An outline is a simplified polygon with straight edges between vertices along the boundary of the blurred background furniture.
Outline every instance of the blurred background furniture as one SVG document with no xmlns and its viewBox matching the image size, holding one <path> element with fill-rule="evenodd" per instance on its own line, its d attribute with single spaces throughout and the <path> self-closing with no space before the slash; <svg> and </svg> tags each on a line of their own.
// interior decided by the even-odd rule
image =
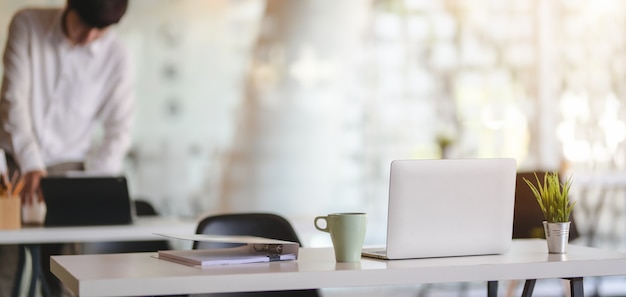
<svg viewBox="0 0 626 297">
<path fill-rule="evenodd" d="M 84 254 L 98 254 L 119 253 L 142 252 L 155 252 L 159 250 L 166 250 L 171 249 L 170 243 L 166 240 L 155 240 L 151 241 L 124 241 L 102 242 L 86 242 L 80 244 L 79 251 Z M 149 201 L 141 200 L 133 200 L 134 208 L 136 217 L 147 217 L 158 216 L 159 214 Z"/>
<path fill-rule="evenodd" d="M 16 270 L 9 282 L 8 289 L 13 296 L 36 296 L 35 289 L 37 282 L 41 281 L 41 286 L 46 286 L 46 278 L 42 276 L 44 269 L 38 270 L 41 264 L 41 259 L 38 255 L 40 244 L 57 243 L 73 243 L 80 242 L 89 243 L 93 253 L 96 246 L 102 252 L 127 252 L 131 250 L 128 246 L 124 247 L 123 241 L 137 242 L 142 241 L 157 241 L 161 244 L 165 243 L 169 245 L 169 242 L 163 242 L 153 233 L 192 233 L 198 224 L 194 221 L 189 221 L 168 217 L 155 216 L 147 217 L 137 217 L 133 224 L 127 225 L 68 227 L 55 227 L 31 226 L 15 230 L 0 230 L 0 245 L 20 245 L 21 252 L 16 262 Z M 106 249 L 90 244 L 94 242 L 120 242 L 114 249 Z M 27 253 L 31 255 L 30 270 L 25 269 Z M 156 251 L 158 247 L 153 244 L 148 247 L 138 248 L 144 250 Z M 22 288 L 21 283 L 25 276 L 30 284 L 28 288 Z M 31 272 L 22 275 L 26 270 Z M 10 294 L 0 294 L 5 297 Z"/>
</svg>

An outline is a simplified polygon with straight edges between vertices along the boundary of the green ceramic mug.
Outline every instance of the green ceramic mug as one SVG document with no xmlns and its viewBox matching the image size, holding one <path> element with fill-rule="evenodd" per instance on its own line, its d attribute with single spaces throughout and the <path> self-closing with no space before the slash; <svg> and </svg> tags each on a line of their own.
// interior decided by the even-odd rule
<svg viewBox="0 0 626 297">
<path fill-rule="evenodd" d="M 359 262 L 361 258 L 361 253 L 366 231 L 366 226 L 367 222 L 365 213 L 333 213 L 326 216 L 317 216 L 314 221 L 316 229 L 330 234 L 333 245 L 335 256 L 337 262 Z M 326 223 L 326 228 L 319 227 L 318 222 L 323 219 Z"/>
</svg>

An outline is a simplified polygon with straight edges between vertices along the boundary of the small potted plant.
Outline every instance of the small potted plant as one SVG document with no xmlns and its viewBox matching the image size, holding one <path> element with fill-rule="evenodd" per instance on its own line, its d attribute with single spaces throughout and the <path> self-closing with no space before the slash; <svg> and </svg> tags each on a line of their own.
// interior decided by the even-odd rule
<svg viewBox="0 0 626 297">
<path fill-rule="evenodd" d="M 532 191 L 540 207 L 545 219 L 543 223 L 548 247 L 549 253 L 557 253 L 561 254 L 566 253 L 566 249 L 569 237 L 570 217 L 572 211 L 575 203 L 570 203 L 569 196 L 569 192 L 572 182 L 571 176 L 562 184 L 557 172 L 549 172 L 544 174 L 543 184 L 535 172 L 536 184 L 525 178 L 523 179 Z"/>
<path fill-rule="evenodd" d="M 441 133 L 437 135 L 436 140 L 438 146 L 440 151 L 441 157 L 441 158 L 445 159 L 450 157 L 450 149 L 454 141 L 451 135 L 442 133 Z"/>
</svg>

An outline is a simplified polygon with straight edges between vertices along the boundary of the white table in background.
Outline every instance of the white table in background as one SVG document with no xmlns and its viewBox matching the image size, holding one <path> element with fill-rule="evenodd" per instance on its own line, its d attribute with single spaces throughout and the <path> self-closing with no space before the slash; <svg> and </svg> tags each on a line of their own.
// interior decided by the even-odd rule
<svg viewBox="0 0 626 297">
<path fill-rule="evenodd" d="M 301 248 L 298 261 L 230 265 L 200 268 L 187 266 L 157 259 L 155 253 L 140 253 L 97 255 L 52 256 L 51 271 L 77 295 L 82 297 L 113 296 L 168 295 L 223 292 L 288 290 L 364 286 L 387 286 L 432 283 L 485 281 L 489 283 L 488 295 L 493 296 L 497 295 L 497 281 L 527 279 L 524 295 L 530 296 L 536 279 L 553 278 L 562 278 L 571 280 L 572 296 L 583 296 L 582 277 L 595 276 L 626 275 L 626 254 L 594 248 L 570 245 L 566 255 L 548 254 L 545 240 L 514 240 L 511 252 L 501 255 L 401 260 L 388 261 L 364 258 L 358 263 L 335 263 L 332 248 Z"/>
<path fill-rule="evenodd" d="M 139 217 L 135 218 L 132 224 L 126 225 L 89 226 L 71 227 L 54 227 L 32 226 L 25 226 L 20 229 L 12 230 L 0 230 L 0 244 L 32 244 L 55 243 L 92 242 L 115 241 L 146 241 L 163 239 L 163 237 L 152 234 L 155 233 L 179 233 L 194 234 L 197 222 L 187 220 L 187 221 L 174 218 L 160 217 L 157 216 L 153 217 Z"/>
<path fill-rule="evenodd" d="M 88 226 L 72 227 L 59 227 L 25 226 L 20 229 L 12 230 L 0 230 L 0 244 L 19 244 L 24 248 L 20 250 L 22 260 L 18 269 L 20 273 L 23 266 L 24 249 L 30 250 L 32 258 L 32 271 L 28 296 L 34 296 L 35 283 L 38 277 L 45 287 L 45 281 L 39 270 L 40 260 L 38 256 L 39 244 L 55 243 L 96 242 L 119 241 L 145 241 L 160 240 L 164 238 L 153 233 L 181 233 L 190 234 L 194 233 L 197 223 L 193 221 L 186 221 L 174 218 L 157 217 L 135 217 L 133 224 L 127 225 Z M 21 281 L 21 274 L 16 276 L 16 283 L 11 296 L 21 296 L 19 285 Z"/>
</svg>

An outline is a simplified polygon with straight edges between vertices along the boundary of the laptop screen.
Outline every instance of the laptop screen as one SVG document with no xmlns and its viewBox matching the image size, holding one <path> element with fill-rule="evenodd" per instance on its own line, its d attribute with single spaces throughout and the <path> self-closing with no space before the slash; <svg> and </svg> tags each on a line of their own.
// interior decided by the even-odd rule
<svg viewBox="0 0 626 297">
<path fill-rule="evenodd" d="M 479 158 L 473 159 L 413 160 L 394 160 L 391 165 L 389 192 L 386 258 L 393 259 L 439 257 L 496 254 L 507 253 L 511 246 L 516 174 L 516 160 L 511 158 Z"/>
<path fill-rule="evenodd" d="M 101 225 L 116 225 L 132 223 L 132 209 L 127 184 L 125 177 L 46 177 L 41 180 L 41 187 L 47 209 L 44 226 L 78 226 Z"/>
</svg>

